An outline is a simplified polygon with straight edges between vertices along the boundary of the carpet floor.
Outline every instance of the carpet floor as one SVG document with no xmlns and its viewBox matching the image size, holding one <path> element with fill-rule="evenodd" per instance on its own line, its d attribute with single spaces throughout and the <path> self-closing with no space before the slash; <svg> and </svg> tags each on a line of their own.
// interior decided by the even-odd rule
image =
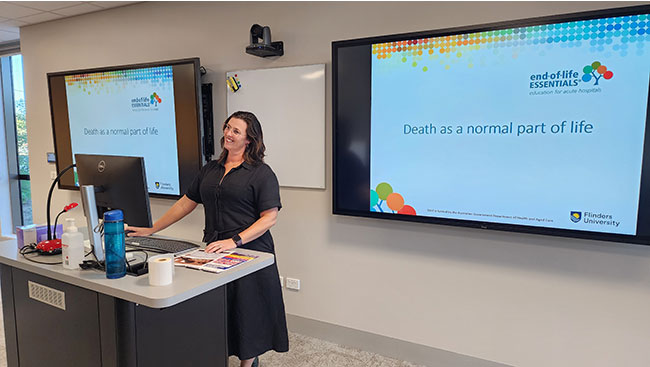
<svg viewBox="0 0 650 367">
<path fill-rule="evenodd" d="M 260 356 L 260 367 L 380 367 L 421 367 L 421 366 L 410 363 L 389 358 L 372 353 L 338 345 L 334 343 L 329 342 L 295 333 L 289 333 L 290 350 L 286 353 L 278 353 L 271 351 Z M 229 363 L 229 367 L 239 367 L 239 361 L 237 358 L 231 357 Z"/>
<path fill-rule="evenodd" d="M 289 333 L 290 349 L 288 353 L 278 353 L 271 351 L 260 356 L 260 367 L 421 367 L 417 365 L 392 359 L 368 352 L 342 346 L 329 342 L 294 333 Z M 7 367 L 7 362 L 3 319 L 1 315 L 2 309 L 0 305 L 0 367 Z M 239 360 L 232 356 L 229 361 L 229 367 L 239 367 Z"/>
</svg>

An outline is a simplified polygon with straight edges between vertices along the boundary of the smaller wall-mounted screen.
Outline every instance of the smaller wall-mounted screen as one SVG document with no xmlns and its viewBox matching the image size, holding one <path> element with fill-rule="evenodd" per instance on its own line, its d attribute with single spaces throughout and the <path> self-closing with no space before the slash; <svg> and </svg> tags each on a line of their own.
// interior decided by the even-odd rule
<svg viewBox="0 0 650 367">
<path fill-rule="evenodd" d="M 48 74 L 53 128 L 58 171 L 73 163 L 75 154 L 89 154 L 135 156 L 144 157 L 149 193 L 158 196 L 178 197 L 182 195 L 203 163 L 201 144 L 199 58 L 133 65 L 53 73 Z M 76 175 L 71 172 L 62 177 L 60 187 L 74 189 L 79 185 Z"/>
<path fill-rule="evenodd" d="M 334 213 L 375 217 L 650 244 L 650 154 L 647 146 L 650 63 L 650 7 L 644 6 L 508 22 L 455 29 L 342 41 L 333 43 L 334 189 Z"/>
</svg>

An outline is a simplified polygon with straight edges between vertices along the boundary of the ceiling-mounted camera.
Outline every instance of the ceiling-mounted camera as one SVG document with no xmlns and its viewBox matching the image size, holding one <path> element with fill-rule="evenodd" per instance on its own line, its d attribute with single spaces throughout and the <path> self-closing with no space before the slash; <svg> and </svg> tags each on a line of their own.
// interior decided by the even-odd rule
<svg viewBox="0 0 650 367">
<path fill-rule="evenodd" d="M 250 45 L 246 47 L 246 53 L 261 57 L 281 56 L 284 54 L 283 41 L 271 42 L 271 34 L 270 27 L 266 26 L 262 26 L 255 24 L 251 27 L 250 34 Z"/>
</svg>

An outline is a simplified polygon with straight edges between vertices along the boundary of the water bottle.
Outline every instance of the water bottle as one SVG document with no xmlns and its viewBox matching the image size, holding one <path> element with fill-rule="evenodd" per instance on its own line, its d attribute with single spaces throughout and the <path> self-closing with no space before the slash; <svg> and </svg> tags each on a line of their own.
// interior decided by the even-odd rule
<svg viewBox="0 0 650 367">
<path fill-rule="evenodd" d="M 62 253 L 63 267 L 67 269 L 79 269 L 79 264 L 83 262 L 84 254 L 83 234 L 79 232 L 75 224 L 75 218 L 67 218 L 65 231 L 61 237 L 62 247 Z"/>
<path fill-rule="evenodd" d="M 123 212 L 120 210 L 112 210 L 104 213 L 104 232 L 105 254 L 105 259 L 106 277 L 110 279 L 114 279 L 122 277 L 126 275 L 125 251 L 125 239 L 123 219 Z"/>
</svg>

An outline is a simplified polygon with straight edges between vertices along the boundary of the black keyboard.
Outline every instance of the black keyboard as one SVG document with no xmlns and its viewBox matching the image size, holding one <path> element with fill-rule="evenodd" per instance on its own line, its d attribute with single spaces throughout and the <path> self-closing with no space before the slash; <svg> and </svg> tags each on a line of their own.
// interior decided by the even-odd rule
<svg viewBox="0 0 650 367">
<path fill-rule="evenodd" d="M 168 253 L 178 253 L 197 248 L 200 247 L 193 243 L 185 241 L 147 237 L 126 237 L 125 242 L 127 246 L 134 248 L 138 248 L 142 249 Z"/>
</svg>

